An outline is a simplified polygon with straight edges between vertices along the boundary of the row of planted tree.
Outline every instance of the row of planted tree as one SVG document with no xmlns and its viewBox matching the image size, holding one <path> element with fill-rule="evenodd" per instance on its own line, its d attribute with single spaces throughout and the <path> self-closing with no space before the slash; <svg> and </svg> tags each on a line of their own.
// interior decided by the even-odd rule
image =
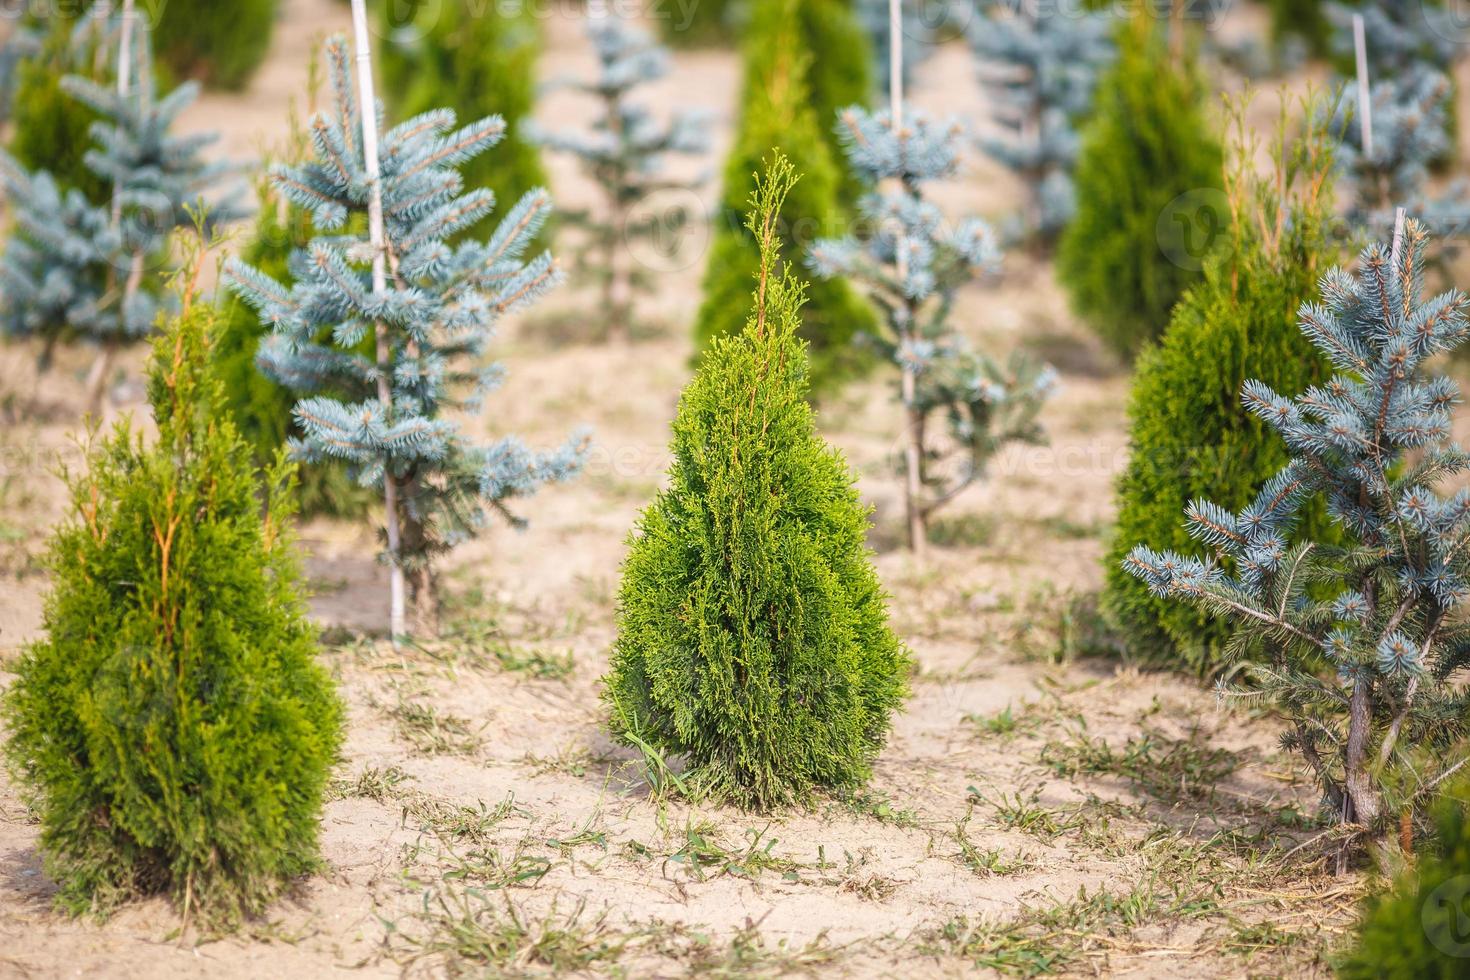
<svg viewBox="0 0 1470 980">
<path fill-rule="evenodd" d="M 1470 466 L 1448 440 L 1455 386 L 1425 365 L 1466 338 L 1465 297 L 1422 295 L 1432 237 L 1417 220 L 1383 223 L 1385 207 L 1404 204 L 1443 220 L 1422 189 L 1442 144 L 1444 88 L 1424 84 L 1412 58 L 1371 92 L 1378 143 L 1321 98 L 1284 106 L 1271 172 L 1258 176 L 1242 115 L 1225 162 L 1200 103 L 1203 88 L 1177 20 L 1014 17 L 984 43 L 1044 51 L 1027 87 L 999 82 L 1020 140 L 1006 142 L 1036 196 L 1011 232 L 945 216 L 924 193 L 959 167 L 960 130 L 905 109 L 901 50 L 892 49 L 889 110 L 865 110 L 865 82 L 833 112 L 830 138 L 815 112 L 831 61 L 863 46 L 817 42 L 837 5 L 769 0 L 750 11 L 745 102 L 723 196 L 745 224 L 719 223 L 698 328 L 708 343 L 674 422 L 671 480 L 640 519 L 625 565 L 607 699 L 612 731 L 629 743 L 685 760 L 690 784 L 742 806 L 771 808 L 862 783 L 903 698 L 910 656 L 892 630 L 864 541 L 868 520 L 845 465 L 820 439 L 807 397 L 861 364 L 851 336 L 864 333 L 897 374 L 910 545 L 922 548 L 928 516 L 974 481 L 1006 442 L 1035 438 L 1051 372 L 975 352 L 952 316 L 958 289 L 994 272 L 1002 246 L 1060 233 L 1059 264 L 1080 309 L 1126 352 L 1145 342 L 1130 408 L 1134 457 L 1123 479 L 1108 609 L 1139 646 L 1179 651 L 1199 669 L 1232 671 L 1224 696 L 1268 701 L 1324 794 L 1328 838 L 1342 866 L 1362 849 L 1407 852 L 1437 790 L 1464 765 L 1466 698 L 1457 681 L 1470 644 L 1463 621 L 1470 496 L 1440 497 L 1431 485 Z M 6 700 L 10 757 L 41 815 L 48 865 L 71 908 L 101 908 L 126 895 L 163 889 L 213 923 L 253 910 L 316 860 L 315 821 L 341 734 L 341 710 L 320 668 L 289 558 L 292 465 L 280 461 L 261 479 L 241 448 L 285 444 L 319 488 L 348 472 L 363 494 L 381 498 L 394 638 L 436 626 L 435 560 L 519 497 L 576 472 L 586 436 L 542 453 L 513 438 L 477 446 L 448 417 L 492 392 L 500 373 L 483 365 L 493 327 L 556 283 L 556 264 L 535 250 L 551 207 L 544 190 L 498 199 L 471 165 L 506 138 L 506 122 L 432 109 L 382 130 L 373 103 L 367 12 L 355 3 L 356 39 L 327 45 L 328 100 L 262 191 L 257 240 L 227 265 L 227 283 L 249 305 L 215 307 L 194 293 L 200 256 L 164 277 L 178 229 L 208 237 L 234 210 L 200 195 L 221 173 L 202 161 L 203 140 L 168 133 L 189 89 L 156 99 L 147 39 L 129 5 L 99 7 L 77 27 L 122 65 L 108 84 L 72 77 L 59 86 L 98 115 L 85 164 L 108 193 L 101 200 L 6 158 L 3 172 L 17 224 L 0 267 L 12 331 L 46 338 L 156 336 L 148 385 L 160 436 L 146 448 L 124 427 L 94 447 L 87 472 L 72 477 L 73 514 L 54 539 L 46 638 L 26 652 Z M 590 18 L 606 114 L 592 137 L 553 137 L 623 189 L 644 178 L 647 158 L 700 146 L 692 121 L 662 127 L 625 101 L 629 86 L 662 70 L 658 50 L 620 20 Z M 1226 203 L 1220 238 L 1192 271 L 1158 221 L 1180 194 L 1214 186 Z M 1351 228 L 1371 241 L 1353 274 L 1333 267 L 1343 248 L 1331 187 L 1343 171 L 1354 184 Z M 849 206 L 861 212 L 863 233 L 796 243 L 781 232 Z M 621 232 L 598 216 L 591 242 L 615 263 Z M 955 471 L 936 467 L 938 427 L 967 463 Z M 1402 91 L 1415 92 L 1413 123 L 1394 114 Z M 1072 127 L 1088 103 L 1094 120 L 1079 142 Z"/>
</svg>

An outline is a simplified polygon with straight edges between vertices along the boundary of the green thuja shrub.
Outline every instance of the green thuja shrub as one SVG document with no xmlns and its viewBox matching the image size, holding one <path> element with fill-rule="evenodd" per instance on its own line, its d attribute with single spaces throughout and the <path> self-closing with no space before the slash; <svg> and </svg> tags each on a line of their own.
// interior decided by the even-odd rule
<svg viewBox="0 0 1470 980">
<path fill-rule="evenodd" d="M 670 2 L 652 5 L 648 10 L 649 14 L 657 19 L 660 33 L 669 45 L 682 48 L 722 46 L 728 45 L 738 34 L 741 23 L 745 17 L 747 4 L 741 0 L 685 0 L 681 2 Z"/>
<path fill-rule="evenodd" d="M 1466 904 L 1470 894 L 1470 779 L 1458 778 L 1445 789 L 1433 809 L 1435 836 L 1413 866 L 1403 870 L 1386 890 L 1372 892 L 1366 900 L 1355 943 L 1338 964 L 1336 974 L 1342 980 L 1461 980 L 1470 975 L 1470 931 L 1466 918 Z"/>
<path fill-rule="evenodd" d="M 793 12 L 784 0 L 758 0 L 756 17 L 793 16 L 800 39 L 800 50 L 811 54 L 805 72 L 808 100 L 839 175 L 838 199 L 844 208 L 851 209 L 867 188 L 864 182 L 849 166 L 837 127 L 838 114 L 850 106 L 868 104 L 874 89 L 872 40 L 856 16 L 852 0 L 797 0 Z M 770 48 L 758 48 L 755 53 L 757 59 L 770 53 Z M 763 66 L 746 78 L 767 76 Z M 752 32 L 761 28 L 758 22 Z"/>
<path fill-rule="evenodd" d="M 1119 25 L 1117 60 L 1098 87 L 1092 117 L 1084 131 L 1076 173 L 1076 214 L 1058 244 L 1057 271 L 1077 313 L 1119 354 L 1130 359 L 1163 331 L 1176 300 L 1199 278 L 1198 260 L 1205 230 L 1195 226 L 1199 202 L 1180 195 L 1220 188 L 1221 150 L 1205 111 L 1206 90 L 1192 56 L 1186 51 L 1174 65 L 1164 37 L 1153 17 L 1137 16 Z"/>
<path fill-rule="evenodd" d="M 887 624 L 885 599 L 864 543 L 869 522 L 843 458 L 819 438 L 806 396 L 806 355 L 797 333 L 804 290 L 781 261 L 777 228 L 783 200 L 794 179 L 790 163 L 778 156 L 752 194 L 749 230 L 760 246 L 755 295 L 742 333 L 715 341 L 696 377 L 684 391 L 673 427 L 671 483 L 644 512 L 629 546 L 619 597 L 617 636 L 604 692 L 617 738 L 687 759 L 690 784 L 742 806 L 762 809 L 808 800 L 817 789 L 844 789 L 864 782 L 904 696 L 909 657 Z"/>
<path fill-rule="evenodd" d="M 1208 671 L 1217 665 L 1231 626 L 1197 608 L 1152 594 L 1146 584 L 1124 570 L 1122 560 L 1138 541 L 1148 541 L 1187 555 L 1204 556 L 1205 548 L 1190 536 L 1180 516 L 1191 501 L 1205 496 L 1238 511 L 1254 498 L 1257 488 L 1287 462 L 1287 451 L 1241 403 L 1240 390 L 1246 380 L 1261 379 L 1277 390 L 1301 390 L 1328 377 L 1329 367 L 1295 325 L 1298 306 L 1317 295 L 1317 280 L 1332 264 L 1336 253 L 1330 239 L 1332 153 L 1325 123 L 1307 106 L 1308 129 L 1293 141 L 1285 137 L 1285 118 L 1271 157 L 1279 168 L 1265 179 L 1250 176 L 1255 141 L 1248 139 L 1239 109 L 1228 182 L 1229 214 L 1220 216 L 1226 239 L 1205 265 L 1204 278 L 1179 301 L 1162 339 L 1139 358 L 1129 402 L 1130 461 L 1117 485 L 1118 524 L 1106 562 L 1105 610 L 1121 629 L 1133 654 L 1148 661 Z M 1318 541 L 1336 539 L 1320 507 L 1307 509 L 1304 530 Z"/>
<path fill-rule="evenodd" d="M 696 343 L 704 351 L 715 338 L 737 334 L 744 328 L 749 284 L 760 264 L 760 247 L 741 219 L 762 159 L 773 148 L 778 149 L 804 177 L 782 200 L 779 218 L 783 262 L 799 263 L 807 247 L 818 239 L 848 232 L 847 212 L 839 202 L 840 173 L 823 129 L 836 125 L 836 114 L 822 121 L 813 109 L 806 80 L 809 62 L 791 18 L 761 19 L 763 32 L 750 38 L 746 101 L 724 175 L 722 200 L 703 284 L 703 299 L 695 323 Z M 819 393 L 829 391 L 868 362 L 853 342 L 857 334 L 877 329 L 872 310 L 844 280 L 820 280 L 809 289 L 801 323 L 801 335 L 810 345 L 812 388 Z M 796 0 L 776 0 L 792 10 Z"/>
<path fill-rule="evenodd" d="M 223 409 L 219 382 L 206 356 L 212 309 L 196 304 L 155 341 L 147 391 L 159 432 L 150 446 L 125 421 L 90 450 L 85 473 L 69 475 L 72 510 L 52 540 L 48 559 L 54 587 L 45 608 L 46 637 L 25 650 L 3 699 L 9 761 L 41 823 L 40 844 L 47 872 L 57 881 L 59 906 L 75 913 L 103 913 L 129 897 L 160 893 L 174 897 L 187 920 L 222 929 L 259 910 L 294 878 L 318 866 L 318 826 L 324 788 L 341 742 L 342 710 L 328 675 L 316 661 L 317 643 L 298 588 L 290 524 L 290 467 L 280 463 L 270 471 L 262 510 L 260 476 Z"/>
<path fill-rule="evenodd" d="M 94 146 L 89 128 L 101 118 L 97 112 L 62 89 L 61 79 L 70 74 L 81 74 L 100 84 L 108 83 L 115 69 L 115 52 L 98 57 L 96 37 L 85 35 L 74 38 L 74 25 L 57 18 L 46 33 L 41 52 L 17 65 L 11 119 L 11 137 L 7 147 L 12 156 L 29 171 L 45 170 L 51 173 L 62 189 L 78 189 L 93 203 L 108 200 L 112 185 L 84 163 L 85 153 Z"/>
<path fill-rule="evenodd" d="M 1269 0 L 1270 24 L 1272 41 L 1279 46 L 1294 41 L 1301 42 L 1309 54 L 1315 57 L 1326 57 L 1331 53 L 1333 28 L 1326 14 L 1324 0 Z"/>
<path fill-rule="evenodd" d="M 158 57 L 179 79 L 196 79 L 211 87 L 232 90 L 242 90 L 267 54 L 279 6 L 278 0 L 168 0 L 157 5 L 158 16 L 153 27 L 154 46 Z"/>
<path fill-rule="evenodd" d="M 454 110 L 461 125 L 496 114 L 508 124 L 504 137 L 494 146 L 459 166 L 465 189 L 490 188 L 496 195 L 495 215 L 504 214 L 528 192 L 548 184 L 538 148 L 526 138 L 527 127 L 521 124 L 532 112 L 536 91 L 536 64 L 540 48 L 539 26 L 529 5 L 521 6 L 519 14 L 499 13 L 497 5 L 488 2 L 481 7 L 459 3 L 408 4 L 379 0 L 379 23 L 385 42 L 379 49 L 378 65 L 383 82 L 382 94 L 393 118 L 405 118 L 446 107 Z M 458 240 L 489 237 L 497 225 L 494 215 L 460 233 Z"/>
</svg>

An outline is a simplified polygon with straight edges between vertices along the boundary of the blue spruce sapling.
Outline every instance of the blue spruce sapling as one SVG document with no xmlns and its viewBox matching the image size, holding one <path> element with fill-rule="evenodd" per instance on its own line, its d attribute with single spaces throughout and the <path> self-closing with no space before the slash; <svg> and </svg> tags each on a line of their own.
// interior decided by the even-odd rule
<svg viewBox="0 0 1470 980">
<path fill-rule="evenodd" d="M 1444 70 L 1465 53 L 1461 42 L 1463 31 L 1456 23 L 1455 14 L 1448 6 L 1419 0 L 1374 0 L 1360 4 L 1328 3 L 1325 9 L 1326 17 L 1334 29 L 1331 39 L 1334 54 L 1345 64 L 1351 65 L 1355 57 L 1352 17 L 1356 13 L 1363 17 L 1370 77 L 1376 80 L 1396 76 L 1402 72 L 1429 64 Z"/>
<path fill-rule="evenodd" d="M 1014 236 L 1034 235 L 1044 242 L 1052 241 L 1075 212 L 1075 192 L 1071 174 L 1080 149 L 1079 120 L 1089 111 L 1100 74 L 1113 59 L 1110 20 L 1106 13 L 1065 10 L 1051 0 L 982 0 L 983 15 L 969 22 L 969 40 L 980 64 L 980 78 L 994 106 L 993 122 L 1005 135 L 981 139 L 982 150 L 1023 179 L 1031 198 Z"/>
<path fill-rule="evenodd" d="M 601 304 L 610 336 L 627 337 L 635 290 L 649 288 L 650 282 L 629 265 L 633 239 L 654 239 L 682 226 L 690 217 L 685 209 L 639 217 L 634 208 L 655 192 L 694 185 L 661 175 L 667 154 L 703 154 L 709 145 L 702 118 L 694 112 L 676 112 L 667 124 L 660 124 L 646 107 L 632 100 L 637 88 L 668 74 L 668 54 L 647 33 L 611 14 L 589 15 L 586 30 L 597 54 L 599 69 L 596 78 L 573 87 L 601 100 L 601 112 L 590 133 L 536 130 L 535 138 L 545 146 L 577 156 L 606 199 L 602 213 L 573 212 L 563 216 L 588 230 L 591 239 L 579 257 L 579 265 L 590 268 L 601 284 Z"/>
<path fill-rule="evenodd" d="M 226 163 L 204 161 L 203 152 L 215 139 L 213 135 L 175 136 L 170 131 L 180 113 L 196 98 L 198 87 L 190 82 L 157 99 L 146 36 L 136 33 L 135 14 L 128 8 L 120 15 L 117 82 L 108 88 L 80 76 L 68 76 L 62 83 L 67 93 L 96 112 L 100 118 L 90 129 L 95 145 L 84 157 L 88 167 L 112 186 L 111 202 L 94 202 L 75 189 L 63 191 L 49 172 L 29 172 L 0 150 L 0 181 L 15 210 L 15 228 L 0 260 L 0 329 L 13 336 L 39 336 L 44 342 L 43 367 L 55 343 L 79 336 L 102 346 L 89 381 L 89 406 L 97 411 L 117 348 L 149 334 L 164 302 L 158 297 L 169 263 L 168 242 L 175 230 L 188 229 L 209 235 L 216 225 L 241 215 L 232 199 L 208 204 L 204 197 L 234 169 Z"/>
<path fill-rule="evenodd" d="M 1452 138 L 1446 113 L 1452 87 L 1447 75 L 1421 65 L 1375 82 L 1370 89 L 1372 138 L 1372 154 L 1365 152 L 1360 121 L 1362 114 L 1357 87 L 1348 85 L 1333 114 L 1332 129 L 1340 141 L 1336 155 L 1351 194 L 1348 222 L 1366 228 L 1370 235 L 1382 239 L 1393 233 L 1395 208 L 1402 207 L 1415 214 L 1440 240 L 1457 239 L 1470 224 L 1470 184 L 1461 179 L 1438 195 L 1429 191 L 1430 167 L 1452 151 Z"/>
<path fill-rule="evenodd" d="M 17 69 L 23 62 L 42 51 L 42 38 L 33 30 L 24 25 L 16 25 L 0 45 L 0 124 L 9 119 L 16 86 Z"/>
<path fill-rule="evenodd" d="M 496 201 L 488 189 L 463 190 L 457 166 L 497 143 L 506 123 L 494 115 L 458 128 L 452 110 L 428 111 L 384 133 L 379 158 L 375 126 L 364 126 L 351 80 L 346 41 L 330 40 L 325 54 L 335 97 L 332 111 L 315 116 L 310 125 L 315 157 L 302 165 L 274 167 L 273 179 L 288 199 L 309 211 L 318 236 L 292 257 L 290 286 L 236 260 L 227 265 L 227 280 L 273 329 L 258 358 L 264 372 L 303 396 L 293 411 L 302 435 L 290 442 L 295 455 L 309 464 L 344 462 L 362 485 L 379 489 L 385 500 L 386 559 L 394 576 L 392 627 L 395 640 L 405 632 L 404 602 L 412 602 L 415 632 L 432 634 L 438 627 L 433 560 L 479 530 L 491 509 L 511 519 L 506 503 L 575 473 L 584 451 L 580 434 L 555 452 L 536 452 L 509 435 L 489 445 L 474 444 L 445 413 L 452 408 L 476 409 L 501 379 L 502 369 L 481 364 L 498 319 L 531 303 L 560 278 L 550 254 L 522 257 L 552 209 L 547 192 L 533 189 L 508 211 L 487 241 L 448 241 L 492 212 Z M 381 212 L 375 206 L 374 187 L 381 191 Z M 360 49 L 366 42 L 365 26 L 357 33 Z M 381 278 L 367 267 L 381 263 Z M 381 227 L 381 248 L 372 245 Z"/>
<path fill-rule="evenodd" d="M 998 267 L 999 255 L 991 228 L 975 217 L 952 224 L 922 193 L 923 184 L 955 173 L 959 138 L 958 127 L 936 123 L 921 114 L 895 130 L 890 112 L 874 114 L 855 106 L 840 113 L 840 129 L 851 167 L 872 184 L 887 180 L 896 186 L 866 194 L 858 207 L 872 235 L 820 240 L 810 250 L 809 265 L 820 277 L 846 277 L 861 283 L 885 314 L 886 332 L 874 341 L 901 372 L 900 398 L 905 411 L 905 499 L 909 547 L 921 555 L 931 514 L 984 475 L 987 463 L 1007 442 L 1041 440 L 1036 415 L 1054 383 L 1054 373 L 1015 355 L 1005 366 L 973 348 L 951 322 L 953 295 L 960 286 Z"/>
<path fill-rule="evenodd" d="M 1470 565 L 1470 490 L 1443 497 L 1431 488 L 1436 481 L 1470 470 L 1470 455 L 1450 443 L 1451 408 L 1460 398 L 1452 380 L 1423 371 L 1430 357 L 1457 347 L 1467 338 L 1467 297 L 1455 289 L 1425 301 L 1421 296 L 1426 230 L 1411 220 L 1391 250 L 1374 244 L 1363 251 L 1357 276 L 1336 268 L 1321 279 L 1322 303 L 1303 303 L 1298 314 L 1302 331 L 1340 373 L 1291 400 L 1252 380 L 1241 389 L 1243 405 L 1281 435 L 1292 458 L 1239 514 L 1199 498 L 1185 510 L 1190 534 L 1217 553 L 1207 561 L 1139 546 L 1124 559 L 1124 568 L 1147 582 L 1155 594 L 1192 602 L 1237 627 L 1225 655 L 1265 654 L 1259 662 L 1242 658 L 1240 670 L 1252 687 L 1221 686 L 1222 695 L 1269 700 L 1289 722 L 1282 744 L 1303 757 L 1320 785 L 1330 814 L 1343 824 L 1339 867 L 1355 841 L 1376 842 L 1419 812 L 1441 781 L 1464 765 L 1470 694 L 1461 682 L 1470 657 L 1470 631 L 1462 616 Z M 1349 545 L 1285 544 L 1305 503 L 1322 498 Z"/>
</svg>

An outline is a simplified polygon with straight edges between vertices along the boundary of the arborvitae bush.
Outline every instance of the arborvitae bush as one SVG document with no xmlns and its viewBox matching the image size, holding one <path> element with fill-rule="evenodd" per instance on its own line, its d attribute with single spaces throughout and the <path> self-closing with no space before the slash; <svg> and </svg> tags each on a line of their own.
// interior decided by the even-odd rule
<svg viewBox="0 0 1470 980">
<path fill-rule="evenodd" d="M 1461 398 L 1451 378 L 1428 371 L 1437 356 L 1455 350 L 1470 336 L 1470 299 L 1455 289 L 1427 299 L 1423 294 L 1426 231 L 1411 219 L 1395 239 L 1363 250 L 1357 275 L 1334 267 L 1320 279 L 1321 302 L 1304 302 L 1297 313 L 1302 331 L 1338 373 L 1290 399 L 1254 379 L 1242 386 L 1241 402 L 1283 440 L 1291 458 L 1239 512 L 1198 497 L 1183 511 L 1192 537 L 1211 552 L 1204 560 L 1139 544 L 1124 563 L 1158 595 L 1186 601 L 1233 625 L 1225 654 L 1234 676 L 1219 695 L 1268 705 L 1286 724 L 1280 745 L 1299 755 L 1321 790 L 1324 816 L 1338 824 L 1332 844 L 1341 872 L 1364 843 L 1387 865 L 1391 846 L 1424 810 L 1438 784 L 1465 764 L 1470 704 L 1464 677 L 1470 664 L 1470 629 L 1463 614 L 1470 591 L 1470 489 L 1448 494 L 1435 488 L 1470 472 L 1470 455 L 1451 442 L 1452 408 Z M 1298 534 L 1305 505 L 1325 506 L 1343 543 Z"/>
<path fill-rule="evenodd" d="M 52 24 L 44 39 L 40 53 L 17 64 L 11 113 L 11 137 L 7 148 L 14 159 L 28 170 L 47 169 L 62 190 L 76 188 L 95 204 L 106 201 L 111 185 L 85 163 L 84 156 L 92 147 L 90 128 L 100 117 L 96 111 L 63 90 L 62 78 L 80 72 L 96 82 L 105 83 L 115 68 L 115 56 L 101 59 L 106 70 L 96 70 L 98 37 L 94 31 L 81 32 L 71 24 L 60 20 Z"/>
<path fill-rule="evenodd" d="M 327 673 L 316 661 L 317 642 L 299 590 L 291 533 L 290 467 L 280 462 L 261 481 L 245 445 L 224 415 L 220 385 L 206 356 L 212 310 L 196 304 L 155 342 L 147 393 L 160 432 L 150 446 L 124 422 L 90 450 L 85 472 L 68 474 L 73 509 L 52 540 L 48 560 L 54 586 L 45 609 L 46 638 L 30 646 L 15 666 L 16 679 L 4 696 L 8 759 L 41 823 L 41 850 L 63 909 L 101 913 L 134 896 L 165 893 L 177 900 L 188 920 L 225 928 L 258 911 L 292 880 L 318 866 L 318 825 L 324 789 L 341 741 L 342 710 Z"/>
<path fill-rule="evenodd" d="M 684 48 L 728 45 L 738 34 L 738 29 L 745 18 L 747 3 L 742 0 L 699 0 L 682 7 L 674 3 L 668 3 L 649 9 L 658 19 L 659 29 L 665 41 L 675 47 Z"/>
<path fill-rule="evenodd" d="M 804 290 L 780 260 L 778 218 L 794 177 L 790 164 L 778 156 L 752 194 L 749 226 L 760 252 L 753 307 L 741 334 L 716 340 L 682 399 L 673 427 L 671 483 L 642 515 L 623 569 L 616 642 L 604 693 L 617 737 L 686 759 L 691 784 L 743 806 L 762 809 L 808 800 L 817 789 L 861 785 L 889 731 L 891 714 L 904 698 L 908 654 L 887 625 L 885 599 L 864 543 L 869 521 L 844 460 L 818 436 L 806 395 L 806 355 L 797 333 Z"/>
<path fill-rule="evenodd" d="M 869 39 L 854 11 L 852 0 L 754 0 L 744 48 L 743 115 L 766 98 L 761 90 L 781 82 L 783 74 L 799 72 L 806 103 L 817 122 L 817 135 L 826 144 L 837 178 L 837 201 L 843 209 L 851 209 L 864 189 L 862 181 L 847 168 L 842 146 L 835 127 L 838 112 L 851 106 L 867 104 L 873 92 L 872 62 Z M 724 200 L 734 216 L 731 225 L 740 225 L 739 213 L 750 185 L 745 182 L 736 197 L 727 191 Z M 800 160 L 793 160 L 799 171 L 806 175 Z M 791 52 L 800 52 L 799 69 Z M 768 142 L 765 147 L 781 146 L 779 142 Z"/>
<path fill-rule="evenodd" d="M 280 0 L 168 0 L 157 7 L 159 14 L 154 30 L 155 45 L 160 58 L 179 78 L 196 79 L 211 87 L 238 90 L 244 87 L 267 54 Z"/>
<path fill-rule="evenodd" d="M 800 50 L 811 55 L 804 74 L 809 104 L 831 151 L 831 158 L 839 174 L 838 199 L 844 208 L 852 208 L 866 189 L 862 179 L 849 168 L 836 127 L 838 112 L 851 106 L 868 104 L 874 91 L 873 63 L 870 38 L 858 20 L 852 0 L 797 0 L 793 11 L 800 38 Z M 757 0 L 756 18 L 776 15 L 790 0 Z M 762 70 L 746 78 L 764 76 Z"/>
<path fill-rule="evenodd" d="M 490 188 L 502 210 L 510 207 L 527 193 L 548 183 L 538 147 L 527 138 L 523 123 L 532 112 L 536 94 L 536 64 L 540 50 L 540 28 L 528 3 L 517 14 L 502 14 L 494 3 L 480 8 L 460 2 L 412 4 L 378 0 L 383 43 L 378 50 L 378 63 L 384 84 L 382 96 L 394 118 L 405 118 L 441 108 L 451 108 L 462 121 L 497 115 L 506 122 L 505 136 L 499 143 L 460 168 L 465 190 Z M 487 236 L 496 225 L 489 217 L 461 234 L 460 239 Z"/>
<path fill-rule="evenodd" d="M 741 220 L 763 157 L 777 147 L 804 177 L 783 200 L 779 218 L 784 262 L 800 263 L 805 248 L 817 239 L 848 231 L 846 213 L 838 201 L 840 178 L 824 128 L 835 127 L 837 114 L 822 119 L 814 113 L 806 82 L 808 57 L 803 52 L 791 18 L 771 17 L 759 21 L 766 33 L 750 36 L 747 72 L 746 102 L 725 172 L 722 199 L 703 285 L 703 299 L 695 324 L 696 341 L 702 351 L 714 338 L 740 333 L 745 321 L 744 300 L 759 262 L 759 246 Z M 819 393 L 829 390 L 867 361 L 853 344 L 854 336 L 876 326 L 871 309 L 845 281 L 835 279 L 817 282 L 808 292 L 802 320 L 802 336 L 810 345 L 812 387 Z M 791 6 L 794 0 L 771 0 L 777 5 Z"/>
<path fill-rule="evenodd" d="M 1331 51 L 1333 28 L 1326 14 L 1324 0 L 1269 0 L 1268 5 L 1271 17 L 1271 38 L 1276 45 L 1281 46 L 1295 42 L 1304 45 L 1307 52 L 1315 57 L 1324 57 Z"/>
<path fill-rule="evenodd" d="M 1228 238 L 1205 266 L 1203 279 L 1181 299 L 1160 342 L 1139 358 L 1129 404 L 1130 462 L 1119 480 L 1117 530 L 1109 556 L 1105 607 L 1127 638 L 1131 653 L 1144 659 L 1207 671 L 1216 665 L 1230 628 L 1193 608 L 1151 595 L 1146 585 L 1122 569 L 1121 559 L 1140 540 L 1196 556 L 1206 553 L 1189 535 L 1179 516 L 1190 501 L 1205 494 L 1232 510 L 1247 505 L 1259 485 L 1286 463 L 1286 451 L 1239 402 L 1241 385 L 1255 377 L 1280 390 L 1299 390 L 1324 379 L 1329 368 L 1294 323 L 1295 309 L 1315 295 L 1316 280 L 1331 262 L 1331 144 L 1320 122 L 1293 142 L 1280 135 L 1271 155 L 1278 168 L 1266 179 L 1249 176 L 1254 147 L 1237 113 L 1237 137 L 1229 177 L 1230 214 L 1219 216 Z M 1321 538 L 1327 523 L 1318 508 L 1302 530 Z"/>
<path fill-rule="evenodd" d="M 1343 980 L 1461 980 L 1470 973 L 1470 938 L 1464 929 L 1464 906 L 1470 874 L 1470 780 L 1458 778 L 1451 782 L 1434 807 L 1434 837 L 1429 847 L 1419 852 L 1414 866 L 1402 870 L 1387 890 L 1372 892 L 1366 901 L 1354 946 L 1337 965 L 1336 975 Z"/>
<path fill-rule="evenodd" d="M 1119 25 L 1117 61 L 1099 86 L 1075 172 L 1076 214 L 1058 244 L 1057 272 L 1078 314 L 1119 354 L 1130 359 L 1163 332 L 1175 302 L 1199 277 L 1197 266 L 1200 230 L 1189 221 L 1198 207 L 1180 195 L 1221 186 L 1221 150 L 1205 110 L 1207 92 L 1191 54 L 1184 52 L 1176 66 L 1153 17 L 1139 16 Z"/>
</svg>

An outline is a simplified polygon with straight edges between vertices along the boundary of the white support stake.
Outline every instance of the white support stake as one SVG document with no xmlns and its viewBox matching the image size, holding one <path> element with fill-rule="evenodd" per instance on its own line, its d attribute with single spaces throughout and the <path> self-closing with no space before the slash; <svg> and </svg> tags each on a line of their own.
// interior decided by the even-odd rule
<svg viewBox="0 0 1470 980">
<path fill-rule="evenodd" d="M 1371 159 L 1374 153 L 1372 126 L 1372 116 L 1364 21 L 1362 15 L 1355 13 L 1352 18 L 1355 52 L 1358 96 L 1362 148 L 1365 156 Z"/>
<path fill-rule="evenodd" d="M 1405 228 L 1406 212 L 1405 207 L 1397 207 L 1395 217 L 1395 224 L 1391 247 L 1391 253 L 1390 258 L 1392 275 L 1397 276 L 1399 272 L 1399 265 L 1402 252 L 1402 245 Z"/>
<path fill-rule="evenodd" d="M 131 89 L 133 36 L 135 28 L 136 13 L 133 0 L 122 0 L 120 17 L 119 48 L 116 89 L 120 99 L 125 99 L 130 95 Z M 114 226 L 120 223 L 122 215 L 121 193 L 115 192 L 112 204 L 112 218 Z"/>
<path fill-rule="evenodd" d="M 387 262 L 375 96 L 365 0 L 352 0 L 355 55 L 359 86 L 359 103 L 365 167 L 369 188 L 369 236 L 372 249 L 372 288 L 375 295 L 387 292 Z M 406 587 L 401 562 L 401 538 L 396 501 L 397 487 L 385 457 L 384 492 L 385 516 L 390 568 L 390 635 L 395 648 L 406 633 L 405 600 Z M 387 326 L 380 322 L 375 325 L 378 398 L 386 411 L 391 413 L 392 399 L 389 375 Z"/>
</svg>

